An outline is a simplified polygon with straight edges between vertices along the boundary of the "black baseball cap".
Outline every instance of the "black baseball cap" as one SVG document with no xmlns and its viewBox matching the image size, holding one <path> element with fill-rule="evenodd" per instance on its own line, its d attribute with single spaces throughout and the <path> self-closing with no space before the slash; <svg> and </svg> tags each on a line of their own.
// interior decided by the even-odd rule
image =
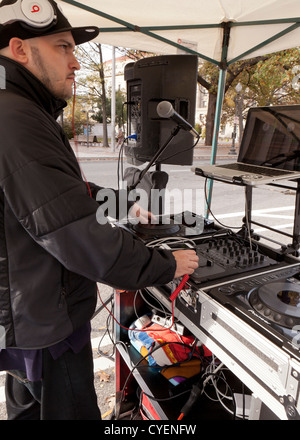
<svg viewBox="0 0 300 440">
<path fill-rule="evenodd" d="M 99 34 L 99 28 L 95 26 L 76 27 L 72 27 L 68 20 L 63 13 L 54 0 L 47 0 L 52 6 L 57 18 L 53 24 L 44 29 L 42 28 L 38 29 L 30 26 L 20 21 L 16 21 L 12 23 L 4 25 L 0 24 L 0 49 L 7 47 L 11 38 L 16 37 L 24 40 L 32 38 L 70 31 L 72 34 L 76 45 L 80 45 L 93 39 Z M 17 0 L 2 0 L 0 3 L 0 17 L 1 15 L 1 7 L 14 4 Z"/>
</svg>

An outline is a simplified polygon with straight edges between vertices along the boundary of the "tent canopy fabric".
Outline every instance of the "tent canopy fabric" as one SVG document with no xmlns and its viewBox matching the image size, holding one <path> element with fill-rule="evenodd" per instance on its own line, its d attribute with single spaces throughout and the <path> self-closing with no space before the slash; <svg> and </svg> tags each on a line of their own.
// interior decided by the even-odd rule
<svg viewBox="0 0 300 440">
<path fill-rule="evenodd" d="M 133 0 L 111 0 L 107 1 L 91 0 L 84 1 L 66 0 L 57 0 L 73 26 L 94 25 L 100 27 L 100 33 L 95 41 L 114 46 L 119 46 L 163 54 L 175 54 L 182 50 L 192 53 L 196 53 L 200 58 L 205 59 L 219 65 L 223 62 L 230 64 L 239 59 L 245 59 L 294 47 L 300 44 L 300 4 L 299 0 L 193 0 L 187 0 L 183 3 L 177 0 L 154 0 L 150 2 Z M 224 54 L 224 42 L 229 44 Z"/>
</svg>

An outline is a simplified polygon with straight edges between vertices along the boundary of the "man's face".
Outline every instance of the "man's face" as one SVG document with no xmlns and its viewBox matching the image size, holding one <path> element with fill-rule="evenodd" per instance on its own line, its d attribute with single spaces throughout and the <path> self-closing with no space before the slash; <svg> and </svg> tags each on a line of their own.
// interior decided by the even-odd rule
<svg viewBox="0 0 300 440">
<path fill-rule="evenodd" d="M 30 48 L 29 62 L 26 66 L 52 93 L 56 98 L 65 99 L 69 99 L 73 93 L 73 84 L 75 77 L 75 71 L 80 69 L 80 66 L 74 55 L 75 43 L 71 31 L 62 33 L 36 38 L 26 40 Z"/>
</svg>

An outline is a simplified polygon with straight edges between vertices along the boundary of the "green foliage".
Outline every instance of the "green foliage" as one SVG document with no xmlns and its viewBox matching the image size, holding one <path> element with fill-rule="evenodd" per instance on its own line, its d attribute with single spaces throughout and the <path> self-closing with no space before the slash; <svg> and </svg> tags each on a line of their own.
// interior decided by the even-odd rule
<svg viewBox="0 0 300 440">
<path fill-rule="evenodd" d="M 282 104 L 295 104 L 299 99 L 299 95 L 292 84 L 294 74 L 293 71 L 293 67 L 300 64 L 300 52 L 298 48 L 276 53 L 269 57 L 266 61 L 258 63 L 255 69 L 251 70 L 248 75 L 244 75 L 243 79 L 249 89 L 249 98 L 256 101 L 258 106 Z"/>
<path fill-rule="evenodd" d="M 293 80 L 295 76 L 295 67 L 300 66 L 300 51 L 298 47 L 284 51 L 237 62 L 229 66 L 226 75 L 225 94 L 222 112 L 222 118 L 221 123 L 232 122 L 235 114 L 236 98 L 237 94 L 234 87 L 240 82 L 242 86 L 239 103 L 239 116 L 246 116 L 248 108 L 255 106 L 275 105 L 286 104 L 294 104 L 299 102 L 299 92 L 298 87 L 293 86 Z M 199 68 L 198 77 L 199 84 L 207 90 L 209 94 L 209 104 L 207 117 L 206 144 L 211 144 L 213 131 L 213 123 L 219 75 L 219 71 L 218 67 L 205 61 Z"/>
<path fill-rule="evenodd" d="M 115 117 L 116 123 L 120 128 L 126 121 L 127 115 L 126 106 L 124 106 L 126 99 L 125 93 L 120 90 L 116 91 L 116 115 Z M 92 114 L 92 119 L 100 123 L 103 123 L 103 109 L 100 101 L 98 101 L 97 104 L 98 111 L 93 115 Z M 107 123 L 111 123 L 111 98 L 110 96 L 106 98 L 106 105 Z"/>
<path fill-rule="evenodd" d="M 84 129 L 84 124 L 86 124 L 86 114 L 83 113 L 81 109 L 83 107 L 79 106 L 75 106 L 74 118 L 74 122 L 73 119 L 73 103 L 71 99 L 68 106 L 64 111 L 63 116 L 63 126 L 66 136 L 70 139 L 74 138 L 74 129 L 75 131 L 76 136 L 77 136 L 83 133 Z"/>
</svg>

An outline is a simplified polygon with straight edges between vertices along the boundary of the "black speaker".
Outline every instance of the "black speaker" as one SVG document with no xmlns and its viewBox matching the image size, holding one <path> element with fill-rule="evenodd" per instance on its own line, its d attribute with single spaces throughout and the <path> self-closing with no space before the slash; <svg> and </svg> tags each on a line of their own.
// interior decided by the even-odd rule
<svg viewBox="0 0 300 440">
<path fill-rule="evenodd" d="M 172 120 L 160 118 L 157 113 L 157 104 L 162 101 L 169 101 L 177 112 L 193 126 L 195 122 L 198 58 L 193 55 L 163 55 L 142 59 L 125 66 L 124 74 L 127 85 L 127 136 L 133 136 L 125 146 L 125 155 L 128 163 L 138 165 L 151 160 L 160 147 L 167 141 L 176 125 Z M 196 140 L 188 131 L 180 130 L 159 159 L 160 163 L 183 165 L 191 165 L 193 161 L 193 146 Z"/>
</svg>

